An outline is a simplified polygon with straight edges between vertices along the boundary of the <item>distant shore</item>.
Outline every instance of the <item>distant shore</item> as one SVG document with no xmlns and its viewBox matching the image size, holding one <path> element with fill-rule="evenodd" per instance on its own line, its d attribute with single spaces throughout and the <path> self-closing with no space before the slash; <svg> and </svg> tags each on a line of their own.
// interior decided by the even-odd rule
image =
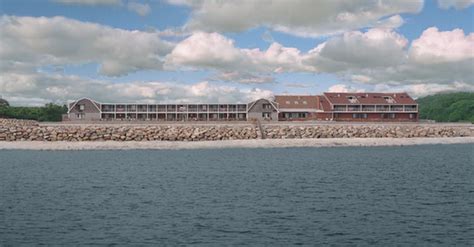
<svg viewBox="0 0 474 247">
<path fill-rule="evenodd" d="M 277 148 L 300 147 L 354 147 L 395 146 L 421 145 L 432 144 L 474 144 L 474 137 L 435 137 L 431 138 L 338 138 L 316 139 L 270 139 L 234 140 L 212 141 L 195 141 L 191 142 L 183 141 L 131 141 L 127 142 L 119 141 L 88 141 L 78 142 L 58 141 L 54 142 L 36 141 L 28 141 L 0 142 L 0 150 L 124 150 L 145 149 L 166 150 L 189 149 L 210 149 L 233 148 Z"/>
</svg>

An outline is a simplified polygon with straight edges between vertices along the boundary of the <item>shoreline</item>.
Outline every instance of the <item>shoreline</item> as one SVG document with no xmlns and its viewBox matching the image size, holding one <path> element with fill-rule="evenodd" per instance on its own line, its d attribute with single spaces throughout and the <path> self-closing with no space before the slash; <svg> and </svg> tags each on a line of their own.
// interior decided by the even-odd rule
<svg viewBox="0 0 474 247">
<path fill-rule="evenodd" d="M 316 139 L 312 138 L 304 139 L 266 139 L 236 140 L 208 141 L 80 141 L 76 142 L 66 141 L 57 141 L 53 142 L 43 141 L 28 141 L 0 142 L 0 150 L 138 150 L 142 149 L 159 150 L 201 149 L 245 148 L 280 148 L 303 147 L 365 147 L 388 146 L 403 146 L 420 145 L 443 144 L 474 144 L 474 137 L 421 137 L 419 138 L 330 138 Z"/>
</svg>

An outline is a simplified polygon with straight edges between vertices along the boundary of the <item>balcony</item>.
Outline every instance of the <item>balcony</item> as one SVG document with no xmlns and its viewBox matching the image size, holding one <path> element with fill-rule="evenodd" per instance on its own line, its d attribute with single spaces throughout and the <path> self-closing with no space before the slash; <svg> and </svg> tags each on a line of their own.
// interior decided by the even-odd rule
<svg viewBox="0 0 474 247">
<path fill-rule="evenodd" d="M 389 106 L 385 106 L 383 105 L 381 106 L 376 106 L 376 111 L 382 111 L 380 112 L 390 111 L 390 107 Z"/>
<path fill-rule="evenodd" d="M 196 105 L 188 105 L 188 112 L 197 112 L 198 110 L 198 106 Z"/>
<path fill-rule="evenodd" d="M 405 111 L 404 110 L 403 106 L 401 105 L 394 105 L 390 106 L 390 111 L 401 112 Z"/>
<path fill-rule="evenodd" d="M 209 111 L 212 112 L 217 112 L 219 108 L 218 109 L 218 105 L 209 105 Z"/>
<path fill-rule="evenodd" d="M 365 112 L 371 112 L 375 111 L 375 106 L 373 105 L 363 105 L 362 107 L 362 111 Z"/>
<path fill-rule="evenodd" d="M 237 109 L 238 111 L 245 112 L 247 111 L 247 105 L 241 105 L 243 104 L 239 105 L 238 104 Z"/>
<path fill-rule="evenodd" d="M 147 105 L 138 105 L 137 110 L 139 112 L 147 112 Z"/>
<path fill-rule="evenodd" d="M 356 111 L 360 111 L 361 110 L 360 106 L 348 106 L 348 111 L 351 112 Z"/>
<path fill-rule="evenodd" d="M 170 112 L 175 112 L 176 110 L 176 106 L 174 105 L 168 105 L 167 107 L 167 111 Z"/>
</svg>

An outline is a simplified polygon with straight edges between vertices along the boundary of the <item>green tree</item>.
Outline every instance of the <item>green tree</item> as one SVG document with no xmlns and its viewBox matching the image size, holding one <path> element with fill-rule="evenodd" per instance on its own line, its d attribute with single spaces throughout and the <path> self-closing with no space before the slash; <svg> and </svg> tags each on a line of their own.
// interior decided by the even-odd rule
<svg viewBox="0 0 474 247">
<path fill-rule="evenodd" d="M 470 92 L 461 92 L 459 93 L 455 93 L 439 94 L 428 96 L 421 98 L 417 99 L 419 106 L 419 113 L 421 119 L 430 119 L 435 120 L 439 122 L 452 122 L 467 121 L 474 122 L 474 93 Z"/>
</svg>

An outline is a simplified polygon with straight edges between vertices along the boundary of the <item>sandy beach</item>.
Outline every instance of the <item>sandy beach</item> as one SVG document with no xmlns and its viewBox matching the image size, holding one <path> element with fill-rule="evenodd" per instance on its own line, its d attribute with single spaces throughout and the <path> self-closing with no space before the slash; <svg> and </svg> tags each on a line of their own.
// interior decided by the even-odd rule
<svg viewBox="0 0 474 247">
<path fill-rule="evenodd" d="M 166 141 L 144 141 L 140 142 L 134 141 L 98 141 L 76 142 L 66 142 L 62 141 L 54 142 L 30 141 L 0 142 L 0 150 L 9 150 L 13 149 L 20 150 L 122 150 L 145 149 L 167 150 L 172 149 L 209 149 L 232 148 L 276 148 L 299 147 L 337 147 L 360 146 L 370 147 L 373 146 L 400 146 L 415 145 L 438 144 L 464 144 L 469 143 L 474 144 L 474 137 L 451 137 L 449 138 L 338 138 L 316 139 L 268 139 L 262 140 L 258 139 L 248 140 L 203 141 L 188 142 Z"/>
</svg>

